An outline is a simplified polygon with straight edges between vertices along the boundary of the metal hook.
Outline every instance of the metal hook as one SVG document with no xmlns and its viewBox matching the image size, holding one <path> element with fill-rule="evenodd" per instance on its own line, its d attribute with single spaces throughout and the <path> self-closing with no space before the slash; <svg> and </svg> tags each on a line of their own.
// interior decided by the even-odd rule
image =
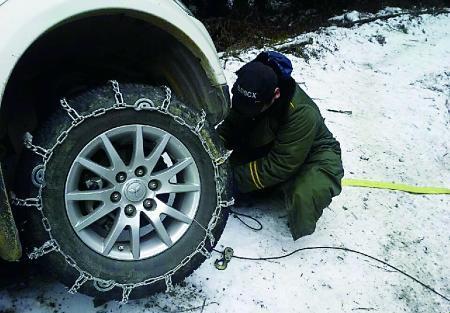
<svg viewBox="0 0 450 313">
<path fill-rule="evenodd" d="M 226 247 L 223 252 L 222 255 L 224 256 L 220 259 L 217 259 L 214 264 L 217 269 L 220 270 L 224 270 L 227 268 L 228 264 L 231 260 L 233 256 L 234 252 L 234 250 L 230 247 Z"/>
</svg>

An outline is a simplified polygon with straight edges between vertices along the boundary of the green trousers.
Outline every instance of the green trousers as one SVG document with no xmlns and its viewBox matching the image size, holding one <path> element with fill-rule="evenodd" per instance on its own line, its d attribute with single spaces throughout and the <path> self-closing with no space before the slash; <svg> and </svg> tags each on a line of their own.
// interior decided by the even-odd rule
<svg viewBox="0 0 450 313">
<path fill-rule="evenodd" d="M 303 165 L 298 172 L 288 181 L 277 187 L 283 194 L 285 206 L 288 214 L 289 227 L 294 240 L 304 236 L 312 234 L 315 230 L 316 224 L 318 220 L 322 215 L 323 211 L 331 202 L 332 198 L 340 194 L 341 190 L 341 180 L 344 174 L 340 155 L 330 151 L 326 151 L 320 153 Z"/>
<path fill-rule="evenodd" d="M 322 216 L 323 210 L 331 203 L 332 198 L 340 194 L 341 190 L 341 180 L 344 176 L 344 172 L 340 154 L 329 150 L 316 153 L 313 157 L 308 158 L 307 162 L 287 181 L 280 184 L 270 189 L 259 191 L 247 196 L 259 198 L 259 200 L 270 199 L 270 203 L 282 205 L 287 210 L 289 227 L 294 240 L 304 236 L 312 234 L 315 230 L 317 221 Z"/>
</svg>

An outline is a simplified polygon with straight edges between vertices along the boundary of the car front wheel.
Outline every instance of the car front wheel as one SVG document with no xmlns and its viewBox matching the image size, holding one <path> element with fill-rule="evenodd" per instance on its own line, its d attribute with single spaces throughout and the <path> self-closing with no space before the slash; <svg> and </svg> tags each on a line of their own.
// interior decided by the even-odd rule
<svg viewBox="0 0 450 313">
<path fill-rule="evenodd" d="M 193 272 L 205 259 L 222 233 L 227 217 L 224 200 L 228 200 L 226 166 L 216 161 L 223 152 L 220 142 L 202 114 L 188 107 L 173 97 L 164 89 L 140 85 L 128 84 L 114 90 L 107 86 L 94 89 L 62 103 L 64 109 L 55 114 L 35 135 L 31 147 L 40 147 L 42 157 L 34 156 L 30 170 L 37 187 L 29 193 L 40 193 L 40 214 L 30 214 L 29 232 L 33 242 L 47 243 L 54 252 L 43 255 L 40 263 L 64 282 L 72 292 L 80 291 L 93 296 L 121 297 L 126 301 L 129 296 L 138 297 L 163 290 L 180 281 Z M 30 255 L 36 256 L 42 249 Z"/>
</svg>

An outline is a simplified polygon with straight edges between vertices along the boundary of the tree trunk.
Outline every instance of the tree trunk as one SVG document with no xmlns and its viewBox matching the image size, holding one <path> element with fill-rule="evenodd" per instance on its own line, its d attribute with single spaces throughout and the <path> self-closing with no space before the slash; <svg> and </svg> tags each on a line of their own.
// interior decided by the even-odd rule
<svg viewBox="0 0 450 313">
<path fill-rule="evenodd" d="M 225 16 L 230 12 L 230 8 L 228 6 L 228 1 L 226 0 L 215 0 L 211 1 L 212 0 L 208 1 L 208 7 L 207 12 L 208 10 L 208 16 L 212 16 L 217 17 Z"/>
<path fill-rule="evenodd" d="M 249 0 L 234 0 L 233 8 L 232 9 L 233 15 L 240 16 L 247 16 L 250 12 Z"/>
</svg>

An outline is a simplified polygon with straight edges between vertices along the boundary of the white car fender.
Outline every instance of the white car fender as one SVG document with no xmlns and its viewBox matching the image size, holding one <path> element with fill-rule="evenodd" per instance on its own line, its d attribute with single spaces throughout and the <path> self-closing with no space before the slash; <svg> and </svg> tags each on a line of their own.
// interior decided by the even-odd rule
<svg viewBox="0 0 450 313">
<path fill-rule="evenodd" d="M 187 46 L 201 61 L 204 69 L 213 85 L 219 85 L 226 84 L 226 80 L 218 58 L 216 49 L 207 31 L 201 22 L 191 16 L 172 0 L 41 0 L 37 1 L 23 0 L 0 0 L 0 100 L 2 97 L 9 78 L 16 64 L 20 58 L 34 41 L 47 31 L 67 21 L 82 15 L 86 16 L 95 15 L 102 11 L 113 10 L 122 10 L 146 16 L 149 20 L 157 18 L 166 25 L 170 25 L 168 31 Z"/>
</svg>

